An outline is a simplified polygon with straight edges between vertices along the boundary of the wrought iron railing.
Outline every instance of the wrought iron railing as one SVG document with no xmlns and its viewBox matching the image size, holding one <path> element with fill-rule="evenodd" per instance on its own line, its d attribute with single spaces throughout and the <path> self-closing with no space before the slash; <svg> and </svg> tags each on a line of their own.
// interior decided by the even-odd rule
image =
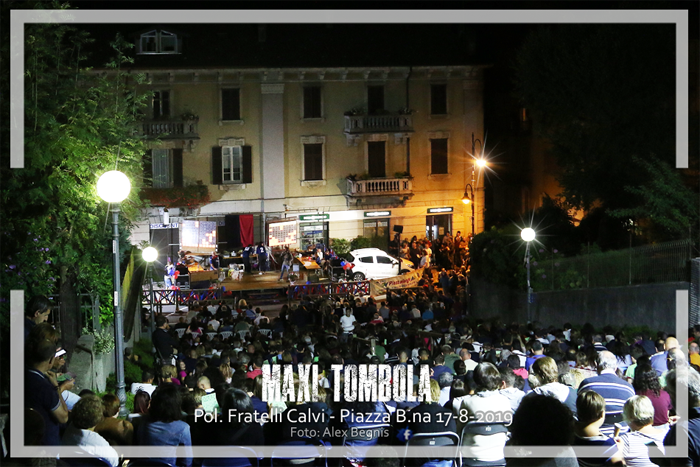
<svg viewBox="0 0 700 467">
<path fill-rule="evenodd" d="M 314 297 L 321 296 L 335 296 L 358 295 L 370 295 L 370 281 L 366 281 L 348 282 L 333 282 L 298 285 L 291 285 L 288 290 L 288 298 L 291 300 L 298 300 L 306 296 Z"/>
<path fill-rule="evenodd" d="M 139 132 L 140 136 L 153 137 L 185 137 L 198 135 L 198 122 L 193 120 L 192 121 L 174 120 L 172 121 L 144 121 L 139 126 Z"/>
<path fill-rule="evenodd" d="M 613 251 L 590 253 L 568 258 L 558 257 L 558 253 L 539 250 L 534 253 L 531 262 L 532 284 L 534 291 L 559 290 L 600 287 L 610 287 L 653 283 L 682 282 L 690 280 L 689 262 L 691 254 L 691 240 L 682 240 Z"/>
</svg>

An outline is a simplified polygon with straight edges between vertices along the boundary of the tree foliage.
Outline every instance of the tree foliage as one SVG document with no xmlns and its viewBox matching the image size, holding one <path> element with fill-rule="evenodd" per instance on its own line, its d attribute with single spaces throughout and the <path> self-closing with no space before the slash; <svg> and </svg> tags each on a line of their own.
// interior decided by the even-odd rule
<svg viewBox="0 0 700 467">
<path fill-rule="evenodd" d="M 10 289 L 24 289 L 26 299 L 37 294 L 55 294 L 65 290 L 99 294 L 103 314 L 110 317 L 112 304 L 111 227 L 107 204 L 98 198 L 95 187 L 99 175 L 115 168 L 127 174 L 132 181 L 132 190 L 128 199 L 122 203 L 120 229 L 122 252 L 129 248 L 128 231 L 140 205 L 138 197 L 142 153 L 146 152 L 144 142 L 132 136 L 138 114 L 144 104 L 144 97 L 135 94 L 120 66 L 130 60 L 126 54 L 130 46 L 119 36 L 111 44 L 115 58 L 105 65 L 109 73 L 96 74 L 82 67 L 85 46 L 91 41 L 87 34 L 69 26 L 54 24 L 26 24 L 24 33 L 25 73 L 25 109 L 24 169 L 10 169 L 6 155 L 0 170 L 0 197 L 3 207 L 0 216 L 2 243 L 0 278 L 2 301 L 2 316 L 8 317 Z M 56 3 L 47 3 L 46 8 L 63 9 L 68 7 Z M 1 131 L 7 136 L 8 127 L 4 126 Z M 45 7 L 39 2 L 35 7 Z"/>
<path fill-rule="evenodd" d="M 516 62 L 516 82 L 518 95 L 539 124 L 539 130 L 551 143 L 551 150 L 561 170 L 558 176 L 566 202 L 575 207 L 587 209 L 597 205 L 605 209 L 615 209 L 618 214 L 643 216 L 654 199 L 655 213 L 649 218 L 671 232 L 687 229 L 687 220 L 697 216 L 697 210 L 690 209 L 692 191 L 680 190 L 671 198 L 666 197 L 669 191 L 682 185 L 680 171 L 672 169 L 676 152 L 675 137 L 675 30 L 673 25 L 626 24 L 602 25 L 567 25 L 542 26 L 531 34 L 519 51 Z"/>
</svg>

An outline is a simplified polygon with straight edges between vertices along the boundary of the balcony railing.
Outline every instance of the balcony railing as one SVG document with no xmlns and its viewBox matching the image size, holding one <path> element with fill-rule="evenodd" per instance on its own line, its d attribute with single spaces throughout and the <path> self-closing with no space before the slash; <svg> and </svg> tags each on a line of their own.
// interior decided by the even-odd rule
<svg viewBox="0 0 700 467">
<path fill-rule="evenodd" d="M 144 121 L 139 126 L 139 135 L 154 138 L 158 137 L 165 138 L 189 138 L 198 137 L 198 122 L 193 120 L 191 121 L 187 120 L 157 121 Z"/>
<path fill-rule="evenodd" d="M 412 195 L 412 181 L 408 178 L 396 178 L 393 179 L 347 180 L 347 195 L 354 197 L 378 196 L 389 195 Z"/>
<path fill-rule="evenodd" d="M 412 132 L 412 115 L 391 114 L 386 115 L 367 115 L 345 116 L 345 133 L 350 134 L 384 132 Z"/>
</svg>

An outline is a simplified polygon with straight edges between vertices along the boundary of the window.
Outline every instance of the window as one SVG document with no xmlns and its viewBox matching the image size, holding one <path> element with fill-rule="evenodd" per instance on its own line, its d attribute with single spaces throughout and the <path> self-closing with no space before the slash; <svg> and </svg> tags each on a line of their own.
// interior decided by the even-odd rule
<svg viewBox="0 0 700 467">
<path fill-rule="evenodd" d="M 384 85 L 371 85 L 367 87 L 367 100 L 368 104 L 367 108 L 369 115 L 374 115 L 379 113 L 385 109 L 384 102 Z"/>
<path fill-rule="evenodd" d="M 140 54 L 174 54 L 179 53 L 177 35 L 166 31 L 161 31 L 153 30 L 141 35 L 140 42 Z"/>
<path fill-rule="evenodd" d="M 241 146 L 227 146 L 222 148 L 222 179 L 224 183 L 242 183 L 242 165 Z"/>
<path fill-rule="evenodd" d="M 154 92 L 152 102 L 152 114 L 154 119 L 165 118 L 170 117 L 170 91 L 164 90 L 158 90 Z"/>
<path fill-rule="evenodd" d="M 447 115 L 447 84 L 432 84 L 431 87 L 431 115 Z"/>
<path fill-rule="evenodd" d="M 234 121 L 241 120 L 240 109 L 240 90 L 236 87 L 231 89 L 221 89 L 221 119 L 225 121 Z"/>
<path fill-rule="evenodd" d="M 447 139 L 431 139 L 431 174 L 448 174 L 448 152 Z"/>
<path fill-rule="evenodd" d="M 235 139 L 220 141 L 221 146 L 216 146 L 212 148 L 212 184 L 216 185 L 231 184 L 241 184 L 252 183 L 252 150 L 251 146 L 231 144 Z"/>
<path fill-rule="evenodd" d="M 183 186 L 183 149 L 152 149 L 147 156 L 150 160 L 145 162 L 144 176 L 151 179 L 145 181 L 147 186 L 151 186 L 154 188 L 170 188 Z"/>
<path fill-rule="evenodd" d="M 359 258 L 359 261 L 363 263 L 374 263 L 374 258 L 371 256 L 367 256 L 369 257 L 365 257 Z"/>
<path fill-rule="evenodd" d="M 382 256 L 377 256 L 376 259 L 377 259 L 377 263 L 382 264 L 393 264 L 393 262 L 390 258 Z"/>
<path fill-rule="evenodd" d="M 313 144 L 303 144 L 304 152 L 304 180 L 323 180 L 323 143 L 317 143 Z"/>
<path fill-rule="evenodd" d="M 322 118 L 321 86 L 309 86 L 303 88 L 303 118 L 307 119 Z"/>
<path fill-rule="evenodd" d="M 386 176 L 385 146 L 385 141 L 370 141 L 367 143 L 368 161 L 368 173 L 371 178 L 381 178 Z"/>
</svg>

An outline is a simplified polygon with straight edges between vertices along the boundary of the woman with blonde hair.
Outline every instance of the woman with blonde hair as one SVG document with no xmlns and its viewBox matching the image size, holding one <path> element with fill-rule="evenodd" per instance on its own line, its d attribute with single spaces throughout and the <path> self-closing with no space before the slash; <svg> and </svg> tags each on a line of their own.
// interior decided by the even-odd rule
<svg viewBox="0 0 700 467">
<path fill-rule="evenodd" d="M 181 385 L 181 383 L 177 377 L 177 368 L 173 365 L 163 365 L 161 369 L 161 378 L 163 382 L 171 382 L 176 385 Z"/>
<path fill-rule="evenodd" d="M 219 370 L 220 370 L 227 384 L 231 384 L 233 373 L 233 371 L 229 363 L 224 363 L 219 366 Z"/>
<path fill-rule="evenodd" d="M 538 359 L 531 365 L 528 381 L 533 389 L 528 395 L 533 394 L 537 394 L 554 397 L 564 404 L 571 410 L 573 414 L 576 414 L 576 401 L 577 395 L 575 390 L 571 387 L 559 382 L 559 373 L 557 363 L 550 357 L 543 357 Z"/>
</svg>

